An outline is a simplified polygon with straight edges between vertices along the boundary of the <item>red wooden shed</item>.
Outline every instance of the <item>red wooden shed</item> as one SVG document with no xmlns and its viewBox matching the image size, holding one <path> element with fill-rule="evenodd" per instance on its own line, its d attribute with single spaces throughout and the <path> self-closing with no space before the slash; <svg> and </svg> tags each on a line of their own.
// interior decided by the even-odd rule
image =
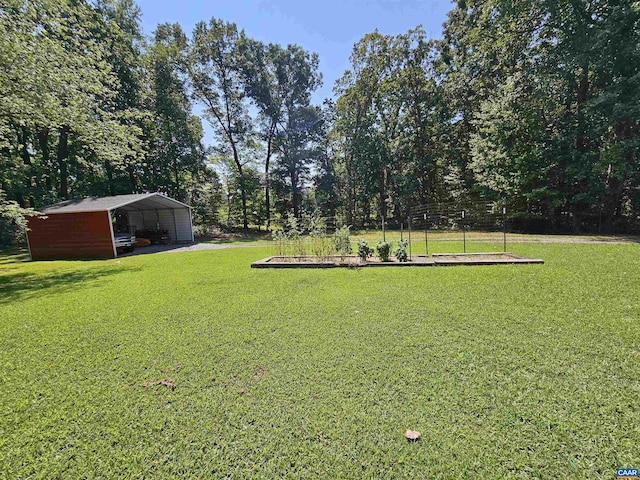
<svg viewBox="0 0 640 480">
<path fill-rule="evenodd" d="M 149 193 L 103 197 L 95 197 L 66 201 L 41 209 L 46 218 L 32 217 L 28 220 L 28 244 L 32 260 L 63 259 L 101 259 L 117 257 L 116 236 L 121 230 L 125 233 L 134 233 L 138 231 L 160 231 L 165 233 L 171 243 L 180 243 L 193 242 L 192 214 L 190 206 L 158 193 Z"/>
</svg>

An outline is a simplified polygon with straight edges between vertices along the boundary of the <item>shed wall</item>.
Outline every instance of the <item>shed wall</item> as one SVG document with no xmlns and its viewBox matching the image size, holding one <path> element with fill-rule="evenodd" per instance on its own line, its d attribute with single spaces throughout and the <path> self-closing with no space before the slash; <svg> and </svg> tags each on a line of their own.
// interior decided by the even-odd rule
<svg viewBox="0 0 640 480">
<path fill-rule="evenodd" d="M 143 211 L 137 210 L 129 210 L 127 213 L 129 217 L 129 223 L 139 230 L 155 230 L 158 224 L 162 230 L 167 230 L 171 243 L 189 242 L 193 240 L 191 222 L 191 214 L 189 208 L 177 208 L 173 209 L 169 209 L 147 210 Z M 175 215 L 175 224 L 174 221 L 174 213 Z"/>
<path fill-rule="evenodd" d="M 150 212 L 146 213 L 141 211 L 136 211 L 128 210 L 127 212 L 129 219 L 129 224 L 137 230 L 142 230 L 151 229 L 155 228 L 155 212 Z M 153 213 L 153 223 L 150 215 L 151 213 Z"/>
<path fill-rule="evenodd" d="M 50 214 L 45 218 L 31 217 L 28 221 L 28 238 L 31 255 L 33 260 L 65 259 L 114 258 L 113 242 L 111 232 L 111 222 L 108 212 L 92 212 L 57 214 Z"/>
</svg>

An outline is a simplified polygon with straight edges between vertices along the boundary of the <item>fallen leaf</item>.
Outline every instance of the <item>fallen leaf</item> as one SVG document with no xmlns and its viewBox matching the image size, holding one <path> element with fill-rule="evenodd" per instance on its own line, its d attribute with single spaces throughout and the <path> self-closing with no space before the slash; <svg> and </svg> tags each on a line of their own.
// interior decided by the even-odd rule
<svg viewBox="0 0 640 480">
<path fill-rule="evenodd" d="M 405 438 L 409 441 L 415 441 L 420 440 L 421 436 L 420 432 L 407 429 L 404 433 Z"/>
</svg>

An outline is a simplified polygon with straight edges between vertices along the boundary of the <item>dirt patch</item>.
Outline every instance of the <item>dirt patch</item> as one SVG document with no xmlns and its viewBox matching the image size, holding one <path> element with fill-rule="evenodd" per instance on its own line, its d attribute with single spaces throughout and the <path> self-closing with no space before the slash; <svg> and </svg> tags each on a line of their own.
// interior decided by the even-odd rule
<svg viewBox="0 0 640 480">
<path fill-rule="evenodd" d="M 166 378 L 158 381 L 150 381 L 143 384 L 143 387 L 164 386 L 172 390 L 174 390 L 177 386 L 174 379 L 170 378 Z"/>
</svg>

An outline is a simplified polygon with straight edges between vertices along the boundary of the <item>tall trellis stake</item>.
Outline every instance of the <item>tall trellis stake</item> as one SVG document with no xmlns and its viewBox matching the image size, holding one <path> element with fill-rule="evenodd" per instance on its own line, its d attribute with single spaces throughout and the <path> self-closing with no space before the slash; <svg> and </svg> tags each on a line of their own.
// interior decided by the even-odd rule
<svg viewBox="0 0 640 480">
<path fill-rule="evenodd" d="M 506 243 L 506 207 L 502 207 L 503 221 L 503 251 L 505 254 L 507 250 Z"/>
<path fill-rule="evenodd" d="M 462 223 L 463 243 L 463 252 L 466 253 L 466 235 L 464 222 L 465 216 L 465 212 L 463 209 L 461 213 Z"/>
<path fill-rule="evenodd" d="M 429 255 L 428 250 L 428 214 L 426 213 L 424 213 L 425 227 L 425 248 L 426 256 L 428 256 Z"/>
</svg>

